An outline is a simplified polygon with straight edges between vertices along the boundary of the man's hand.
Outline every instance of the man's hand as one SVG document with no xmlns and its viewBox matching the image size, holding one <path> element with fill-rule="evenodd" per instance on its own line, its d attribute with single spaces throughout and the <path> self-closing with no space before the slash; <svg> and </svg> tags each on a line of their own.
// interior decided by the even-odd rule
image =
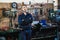
<svg viewBox="0 0 60 40">
<path fill-rule="evenodd" d="M 24 30 L 21 28 L 17 28 L 17 30 Z"/>
<path fill-rule="evenodd" d="M 21 20 L 24 21 L 24 19 Z"/>
</svg>

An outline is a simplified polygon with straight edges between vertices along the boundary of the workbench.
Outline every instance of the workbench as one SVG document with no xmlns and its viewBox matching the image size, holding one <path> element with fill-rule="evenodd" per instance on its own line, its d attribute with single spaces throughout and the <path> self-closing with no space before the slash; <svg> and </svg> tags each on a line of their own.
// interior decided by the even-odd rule
<svg viewBox="0 0 60 40">
<path fill-rule="evenodd" d="M 10 29 L 6 31 L 0 31 L 0 37 L 5 37 L 6 39 L 7 40 L 14 40 L 18 39 L 18 35 L 19 31 L 20 30 Z"/>
</svg>

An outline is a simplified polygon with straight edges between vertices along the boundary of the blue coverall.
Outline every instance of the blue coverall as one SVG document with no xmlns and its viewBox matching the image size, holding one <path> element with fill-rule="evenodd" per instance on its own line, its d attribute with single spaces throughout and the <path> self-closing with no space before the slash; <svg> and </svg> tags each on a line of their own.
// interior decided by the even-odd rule
<svg viewBox="0 0 60 40">
<path fill-rule="evenodd" d="M 33 22 L 33 18 L 31 14 L 27 12 L 26 11 L 27 14 L 25 16 L 23 12 L 22 14 L 18 16 L 18 22 L 20 26 L 20 28 L 24 29 L 21 31 L 20 30 L 19 37 L 20 37 L 22 38 L 18 40 L 31 40 L 31 34 L 32 32 L 31 27 L 32 29 L 31 23 Z"/>
</svg>

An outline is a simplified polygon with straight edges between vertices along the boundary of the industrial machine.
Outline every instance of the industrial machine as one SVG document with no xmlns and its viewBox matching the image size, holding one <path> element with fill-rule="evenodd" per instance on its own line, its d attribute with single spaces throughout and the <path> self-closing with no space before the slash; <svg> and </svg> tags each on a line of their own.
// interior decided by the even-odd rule
<svg viewBox="0 0 60 40">
<path fill-rule="evenodd" d="M 17 32 L 18 34 L 18 30 L 10 28 L 13 27 L 13 23 L 12 23 L 16 16 L 17 9 L 16 11 L 17 7 L 17 3 L 16 2 L 12 2 L 14 3 L 11 3 L 11 6 L 12 8 L 6 11 L 5 10 L 6 15 L 3 19 L 2 21 L 1 19 L 1 24 L 0 25 L 2 25 L 0 29 L 0 37 L 5 37 L 5 40 L 10 40 L 8 39 L 12 40 L 16 40 L 16 39 L 18 35 Z M 8 28 L 7 26 L 8 24 Z M 6 20 L 5 21 L 5 19 L 6 19 Z M 17 35 L 16 36 L 16 34 L 17 34 Z M 14 37 L 13 38 L 13 36 L 14 36 Z M 2 40 L 3 40 L 3 39 L 2 38 Z"/>
<path fill-rule="evenodd" d="M 43 20 L 40 23 L 37 23 L 37 25 L 35 25 L 37 29 L 40 28 L 40 30 L 36 32 L 35 30 L 35 32 L 36 34 L 34 34 L 35 36 L 32 38 L 33 40 L 59 40 L 59 36 L 58 35 L 60 34 L 58 33 L 59 31 L 58 31 L 58 25 L 60 23 L 60 15 L 59 14 L 60 11 L 56 11 L 55 13 L 54 10 L 52 9 L 49 10 L 49 14 L 48 17 L 50 21 L 52 22 L 50 23 L 51 25 L 48 25 L 48 23 L 46 23 L 46 20 Z M 38 34 L 38 35 L 35 35 Z M 41 24 L 39 25 L 39 24 Z M 37 27 L 39 27 L 37 28 Z M 44 26 L 43 26 L 44 25 Z"/>
</svg>

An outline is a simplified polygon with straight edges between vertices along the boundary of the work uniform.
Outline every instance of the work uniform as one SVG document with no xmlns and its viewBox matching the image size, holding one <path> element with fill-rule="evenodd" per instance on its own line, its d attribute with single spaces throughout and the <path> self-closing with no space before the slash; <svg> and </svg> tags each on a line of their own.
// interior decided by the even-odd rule
<svg viewBox="0 0 60 40">
<path fill-rule="evenodd" d="M 23 12 L 22 14 L 18 16 L 18 22 L 20 26 L 18 26 L 24 30 L 20 31 L 20 32 L 19 36 L 22 38 L 19 40 L 31 40 L 31 31 L 32 33 L 31 27 L 32 29 L 31 23 L 33 22 L 33 18 L 31 14 L 27 12 L 26 11 L 26 16 Z"/>
</svg>

